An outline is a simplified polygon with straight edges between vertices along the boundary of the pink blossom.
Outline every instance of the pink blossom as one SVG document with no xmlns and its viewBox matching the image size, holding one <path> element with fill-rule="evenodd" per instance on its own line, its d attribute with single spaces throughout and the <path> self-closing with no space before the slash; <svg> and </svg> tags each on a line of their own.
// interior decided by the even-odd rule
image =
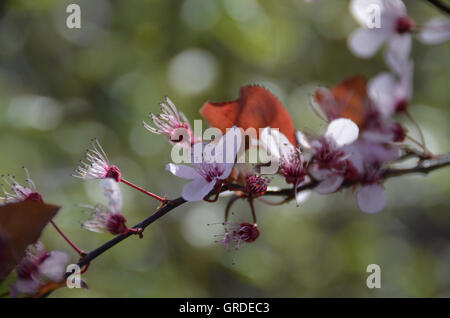
<svg viewBox="0 0 450 318">
<path fill-rule="evenodd" d="M 399 158 L 401 151 L 396 145 L 387 143 L 381 143 L 366 139 L 363 136 L 353 143 L 343 148 L 343 151 L 349 154 L 349 159 L 353 165 L 359 172 L 359 174 L 366 174 L 368 170 L 373 169 L 370 167 L 380 167 L 385 164 L 393 161 Z"/>
<path fill-rule="evenodd" d="M 398 122 L 391 117 L 385 116 L 381 114 L 377 108 L 372 108 L 367 112 L 365 124 L 361 131 L 360 136 L 366 140 L 383 144 L 384 143 L 401 142 L 405 139 L 406 135 L 406 131 L 404 127 Z"/>
<path fill-rule="evenodd" d="M 234 127 L 225 134 L 213 148 L 212 152 L 214 156 L 213 160 L 203 158 L 200 163 L 193 163 L 193 167 L 179 164 L 167 164 L 166 169 L 176 176 L 192 181 L 185 185 L 182 192 L 182 197 L 187 201 L 198 201 L 203 199 L 214 187 L 218 181 L 222 181 L 228 178 L 232 171 L 237 153 L 241 146 L 242 137 L 239 129 Z M 232 161 L 228 160 L 232 157 Z M 223 147 L 226 147 L 225 152 Z M 231 149 L 229 145 L 232 145 Z"/>
<path fill-rule="evenodd" d="M 99 204 L 95 206 L 84 206 L 89 209 L 91 219 L 82 223 L 82 226 L 87 229 L 94 232 L 103 232 L 107 231 L 114 235 L 121 234 L 127 231 L 126 218 L 120 213 L 122 206 L 122 199 L 119 184 L 110 178 L 108 178 L 101 181 L 100 185 L 105 191 L 105 195 L 108 199 L 109 203 L 108 207 Z"/>
<path fill-rule="evenodd" d="M 270 181 L 270 179 L 260 175 L 251 174 L 247 175 L 245 180 L 246 182 L 246 192 L 250 194 L 253 197 L 257 197 L 263 195 L 267 190 L 268 185 Z"/>
<path fill-rule="evenodd" d="M 80 165 L 76 168 L 72 176 L 83 179 L 99 179 L 112 178 L 118 182 L 120 181 L 121 173 L 118 167 L 110 164 L 107 156 L 97 139 L 91 139 L 92 148 L 87 150 L 86 153 L 85 158 L 87 162 L 80 161 Z"/>
<path fill-rule="evenodd" d="M 404 57 L 408 56 L 411 48 L 411 35 L 410 33 L 414 26 L 414 22 L 407 14 L 406 8 L 401 0 L 352 0 L 350 4 L 350 11 L 362 27 L 353 32 L 348 39 L 348 44 L 351 51 L 357 56 L 363 58 L 368 58 L 373 56 L 382 45 L 386 42 L 388 43 L 388 53 L 393 52 Z M 373 18 L 369 9 L 371 5 L 379 8 L 380 16 L 380 23 L 379 27 L 375 25 L 370 27 L 371 22 L 373 22 Z"/>
<path fill-rule="evenodd" d="M 37 242 L 34 246 L 27 249 L 25 256 L 17 266 L 16 270 L 18 278 L 11 288 L 10 292 L 12 297 L 16 297 L 23 294 L 26 295 L 32 295 L 37 293 L 44 283 L 49 281 L 54 282 L 59 282 L 63 280 L 66 267 L 68 263 L 68 257 L 66 253 L 59 251 L 52 251 L 48 253 L 45 250 L 41 242 Z"/>
<path fill-rule="evenodd" d="M 392 117 L 398 112 L 406 111 L 412 98 L 413 62 L 407 58 L 406 59 L 394 54 L 388 54 L 386 57 L 388 64 L 393 72 L 393 74 L 385 72 L 378 75 L 368 82 L 368 95 L 370 99 L 366 106 L 365 122 L 360 135 L 367 140 L 380 143 L 401 142 L 406 138 L 406 129 L 397 121 Z"/>
<path fill-rule="evenodd" d="M 364 212 L 373 213 L 381 211 L 386 206 L 386 196 L 382 184 L 382 176 L 381 167 L 385 164 L 393 161 L 399 158 L 400 154 L 399 148 L 394 145 L 370 141 L 364 138 L 361 138 L 349 146 L 345 147 L 345 151 L 350 154 L 349 159 L 358 172 L 358 178 L 362 185 L 357 194 L 357 200 L 359 208 Z"/>
<path fill-rule="evenodd" d="M 295 192 L 297 195 L 297 188 L 305 179 L 307 172 L 303 156 L 299 148 L 290 143 L 286 136 L 277 129 L 266 127 L 261 133 L 260 140 L 262 148 L 263 147 L 270 153 L 271 159 L 276 161 L 279 166 L 279 173 L 284 177 L 286 182 L 294 185 Z"/>
<path fill-rule="evenodd" d="M 406 131 L 400 123 L 396 121 L 393 117 L 395 110 L 404 110 L 408 107 L 409 101 L 412 95 L 412 62 L 399 58 L 397 55 L 387 56 L 389 64 L 397 75 L 397 78 L 390 74 L 387 81 L 384 75 L 376 78 L 369 83 L 369 91 L 366 97 L 366 90 L 365 86 L 360 88 L 360 92 L 355 91 L 354 94 L 359 94 L 362 109 L 354 109 L 359 113 L 355 120 L 359 121 L 360 136 L 370 140 L 382 143 L 391 142 L 402 142 L 406 136 Z M 316 98 L 317 104 L 311 101 L 311 106 L 314 112 L 320 117 L 325 114 L 326 120 L 330 121 L 341 117 L 345 109 L 352 109 L 352 106 L 341 100 L 337 100 L 332 91 L 325 88 L 321 88 L 316 91 L 322 96 L 320 101 Z M 297 137 L 299 144 L 305 148 L 312 148 L 304 134 L 298 132 Z"/>
<path fill-rule="evenodd" d="M 386 57 L 388 63 L 395 75 L 385 72 L 378 75 L 371 80 L 368 84 L 368 93 L 378 111 L 385 117 L 391 117 L 394 113 L 407 110 L 412 97 L 413 73 L 413 62 L 407 59 L 405 60 L 396 55 L 388 55 Z"/>
<path fill-rule="evenodd" d="M 215 235 L 222 237 L 220 241 L 224 244 L 224 246 L 228 248 L 232 247 L 238 250 L 242 243 L 251 243 L 255 241 L 260 236 L 260 232 L 256 224 L 252 224 L 247 222 L 241 223 L 235 223 L 225 222 L 224 225 L 228 226 L 228 228 L 225 228 L 225 233 L 222 235 Z"/>
<path fill-rule="evenodd" d="M 1 186 L 4 197 L 0 196 L 0 203 L 6 203 L 17 202 L 25 200 L 29 200 L 38 202 L 42 202 L 42 196 L 37 192 L 36 187 L 33 181 L 30 177 L 28 170 L 24 166 L 23 168 L 26 174 L 26 181 L 27 185 L 25 186 L 20 185 L 16 180 L 14 176 L 9 175 L 6 177 L 2 176 L 3 180 L 8 188 L 13 192 L 11 193 L 7 192 L 3 184 Z"/>
<path fill-rule="evenodd" d="M 313 178 L 319 181 L 319 185 L 314 189 L 321 194 L 328 194 L 336 191 L 346 179 L 352 179 L 356 176 L 353 172 L 354 168 L 349 160 L 349 155 L 342 148 L 352 143 L 358 138 L 359 128 L 354 122 L 349 119 L 343 118 L 339 118 L 330 122 L 323 137 L 310 142 L 303 136 L 304 147 L 311 147 L 312 155 L 312 164 L 310 165 L 309 172 Z"/>
<path fill-rule="evenodd" d="M 369 213 L 375 213 L 381 211 L 385 206 L 387 202 L 386 195 L 384 189 L 380 183 L 371 183 L 366 185 L 365 185 L 358 191 L 357 196 L 357 200 L 359 208 L 364 212 Z"/>
<path fill-rule="evenodd" d="M 194 144 L 194 137 L 192 129 L 189 122 L 183 113 L 178 111 L 176 107 L 172 101 L 166 96 L 165 101 L 160 103 L 162 112 L 163 113 L 156 116 L 152 113 L 149 115 L 155 126 L 155 127 L 143 122 L 144 127 L 151 132 L 155 134 L 162 135 L 166 135 L 171 143 L 176 143 L 184 141 L 182 137 L 187 137 L 189 144 Z"/>
</svg>

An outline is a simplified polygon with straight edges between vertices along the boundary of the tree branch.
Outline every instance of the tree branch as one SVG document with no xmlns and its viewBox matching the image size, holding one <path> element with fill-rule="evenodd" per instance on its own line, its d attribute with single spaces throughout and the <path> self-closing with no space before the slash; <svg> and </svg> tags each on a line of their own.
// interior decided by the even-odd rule
<svg viewBox="0 0 450 318">
<path fill-rule="evenodd" d="M 388 169 L 384 170 L 383 179 L 416 173 L 428 173 L 432 171 L 446 166 L 450 166 L 450 154 L 443 155 L 437 156 L 431 159 L 419 162 L 417 166 L 412 168 L 392 169 Z M 93 260 L 114 246 L 130 236 L 134 234 L 130 232 L 126 234 L 119 235 L 92 251 L 86 254 L 78 263 L 81 268 L 88 265 Z M 164 215 L 186 202 L 183 198 L 180 197 L 170 201 L 156 212 L 132 228 L 144 229 Z M 273 191 L 267 191 L 264 195 L 271 196 L 284 196 L 291 199 L 295 198 L 295 192 L 293 188 L 287 188 Z M 312 180 L 312 181 L 298 187 L 297 192 L 313 189 L 317 185 L 318 181 Z M 230 185 L 222 187 L 220 192 L 227 191 L 225 190 L 243 188 L 239 185 Z M 357 184 L 358 182 L 346 184 L 347 187 Z M 213 190 L 207 197 L 215 194 L 215 190 Z"/>
<path fill-rule="evenodd" d="M 445 13 L 450 15 L 450 6 L 449 6 L 441 1 L 442 0 L 425 0 L 437 8 Z"/>
<path fill-rule="evenodd" d="M 133 234 L 131 231 L 126 234 L 122 234 L 115 237 L 101 246 L 85 255 L 78 263 L 81 268 L 87 265 L 94 259 Z M 145 219 L 141 222 L 133 227 L 134 229 L 139 228 L 143 230 L 149 225 L 157 220 L 164 215 L 187 201 L 180 197 L 178 199 L 172 200 L 153 214 Z"/>
<path fill-rule="evenodd" d="M 446 155 L 441 155 L 425 161 L 421 162 L 416 166 L 412 168 L 396 169 L 386 169 L 384 173 L 384 180 L 392 177 L 401 176 L 406 174 L 419 173 L 426 174 L 434 170 L 450 165 L 450 154 L 444 154 Z"/>
</svg>

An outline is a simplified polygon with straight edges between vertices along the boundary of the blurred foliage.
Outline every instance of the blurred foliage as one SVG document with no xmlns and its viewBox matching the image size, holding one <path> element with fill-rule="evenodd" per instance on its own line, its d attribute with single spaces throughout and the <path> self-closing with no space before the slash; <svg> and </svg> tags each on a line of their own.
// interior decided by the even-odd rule
<svg viewBox="0 0 450 318">
<path fill-rule="evenodd" d="M 357 59 L 347 50 L 346 37 L 357 26 L 349 13 L 347 1 L 320 1 L 308 4 L 301 0 L 270 1 L 240 0 L 69 1 L 80 4 L 82 12 L 82 29 L 69 30 L 65 25 L 67 1 L 55 0 L 1 1 L 0 36 L 0 173 L 14 173 L 20 181 L 25 178 L 21 166 L 27 166 L 45 200 L 63 206 L 55 221 L 84 249 L 91 250 L 109 239 L 110 235 L 87 232 L 79 227 L 85 216 L 77 205 L 105 202 L 97 181 L 84 182 L 70 176 L 92 137 L 98 137 L 113 163 L 118 165 L 127 179 L 170 198 L 180 195 L 183 182 L 163 170 L 170 157 L 170 145 L 162 138 L 147 132 L 141 124 L 149 112 L 159 112 L 158 102 L 167 94 L 191 120 L 200 119 L 198 110 L 206 100 L 222 101 L 236 98 L 241 85 L 257 82 L 271 89 L 288 108 L 298 129 L 321 132 L 323 125 L 308 108 L 308 99 L 317 84 L 331 86 L 349 76 L 362 73 L 369 78 L 387 69 L 381 52 L 372 60 Z M 149 227 L 142 240 L 130 238 L 98 258 L 84 276 L 90 290 L 60 289 L 51 295 L 57 297 L 273 296 L 277 297 L 320 296 L 450 296 L 450 182 L 450 170 L 444 169 L 427 176 L 408 176 L 389 181 L 386 185 L 389 196 L 388 207 L 377 215 L 367 215 L 358 211 L 352 191 L 326 196 L 314 194 L 299 208 L 295 204 L 273 207 L 257 203 L 261 236 L 258 241 L 237 251 L 227 251 L 214 240 L 222 230 L 220 225 L 207 225 L 221 220 L 226 199 L 217 204 L 201 203 L 186 204 Z M 414 98 L 411 111 L 423 128 L 431 149 L 437 153 L 449 151 L 449 111 L 450 45 L 424 46 L 414 41 L 413 58 L 415 62 Z M 124 212 L 131 226 L 155 211 L 159 203 L 123 186 Z M 440 12 L 421 1 L 406 1 L 410 14 L 419 25 Z M 372 263 L 380 264 L 382 271 L 382 289 L 371 290 L 366 287 L 366 266 Z M 68 251 L 76 262 L 76 256 L 49 226 L 42 237 L 47 248 Z M 236 220 L 249 219 L 249 207 L 241 201 L 233 210 Z M 417 131 L 402 118 L 414 136 Z M 5 290 L 13 277 L 0 288 Z"/>
</svg>

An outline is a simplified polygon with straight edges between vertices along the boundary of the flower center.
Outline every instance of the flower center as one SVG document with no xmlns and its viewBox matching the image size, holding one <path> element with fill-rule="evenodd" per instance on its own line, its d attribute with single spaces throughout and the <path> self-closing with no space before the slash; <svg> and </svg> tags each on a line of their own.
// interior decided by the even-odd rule
<svg viewBox="0 0 450 318">
<path fill-rule="evenodd" d="M 348 160 L 346 162 L 346 169 L 344 175 L 345 180 L 351 182 L 358 180 L 359 176 L 359 173 L 355 166 Z"/>
<path fill-rule="evenodd" d="M 412 27 L 414 26 L 414 22 L 411 18 L 407 16 L 403 16 L 403 17 L 398 18 L 396 24 L 396 32 L 400 34 L 403 34 L 411 31 Z"/>
<path fill-rule="evenodd" d="M 43 201 L 42 196 L 37 192 L 33 192 L 31 193 L 27 196 L 25 200 L 29 200 L 35 202 L 40 202 L 42 203 Z"/>
<path fill-rule="evenodd" d="M 406 111 L 409 105 L 409 100 L 407 99 L 403 99 L 399 101 L 398 101 L 395 106 L 395 111 L 397 112 L 401 112 Z"/>
<path fill-rule="evenodd" d="M 121 174 L 121 172 L 117 166 L 110 166 L 105 176 L 105 178 L 112 178 L 118 182 L 120 182 Z"/>
<path fill-rule="evenodd" d="M 217 165 L 213 164 L 203 164 L 199 170 L 199 172 L 207 182 L 211 182 L 222 175 L 223 171 L 221 171 Z"/>
<path fill-rule="evenodd" d="M 247 243 L 249 243 L 253 242 L 259 237 L 260 233 L 256 225 L 247 222 L 240 224 L 240 226 L 236 233 L 238 235 L 239 239 Z"/>
<path fill-rule="evenodd" d="M 269 181 L 267 178 L 260 176 L 254 175 L 250 175 L 246 177 L 246 188 L 247 192 L 253 196 L 259 196 L 264 194 L 267 190 L 267 188 Z"/>
<path fill-rule="evenodd" d="M 25 259 L 17 266 L 16 270 L 17 274 L 20 278 L 29 279 L 33 273 L 37 272 L 40 264 L 41 264 L 51 255 L 47 253 L 46 253 L 39 257 L 34 256 Z"/>
<path fill-rule="evenodd" d="M 392 127 L 393 139 L 394 142 L 402 142 L 406 137 L 406 131 L 400 123 L 396 122 L 395 122 Z"/>
<path fill-rule="evenodd" d="M 344 163 L 346 163 L 341 159 L 345 154 L 345 152 L 334 149 L 328 141 L 324 139 L 321 143 L 321 146 L 316 148 L 316 152 L 314 158 L 320 169 L 330 169 L 341 170 Z"/>
<path fill-rule="evenodd" d="M 18 277 L 23 278 L 30 278 L 31 274 L 36 271 L 37 271 L 38 267 L 35 263 L 29 260 L 26 260 L 18 266 L 16 270 Z"/>
<path fill-rule="evenodd" d="M 280 170 L 281 174 L 285 177 L 286 182 L 289 184 L 298 184 L 302 182 L 307 174 L 306 169 L 303 164 L 303 160 L 299 158 L 297 154 L 293 155 L 289 158 L 289 161 L 285 160 L 282 161 Z"/>
<path fill-rule="evenodd" d="M 109 232 L 114 235 L 120 234 L 125 232 L 127 228 L 125 224 L 126 222 L 126 218 L 122 215 L 118 213 L 116 214 L 111 214 L 108 219 L 107 222 L 106 227 Z"/>
</svg>

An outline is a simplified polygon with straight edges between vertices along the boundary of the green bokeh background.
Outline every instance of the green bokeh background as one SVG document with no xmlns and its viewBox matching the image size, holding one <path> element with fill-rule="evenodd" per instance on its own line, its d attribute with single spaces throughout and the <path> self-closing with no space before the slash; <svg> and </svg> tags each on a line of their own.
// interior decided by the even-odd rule
<svg viewBox="0 0 450 318">
<path fill-rule="evenodd" d="M 45 200 L 63 206 L 55 220 L 83 249 L 90 250 L 110 239 L 110 235 L 87 232 L 79 226 L 85 218 L 77 204 L 93 204 L 105 202 L 97 181 L 85 182 L 70 176 L 93 136 L 99 138 L 112 163 L 117 164 L 127 179 L 152 191 L 173 198 L 180 195 L 184 181 L 163 170 L 170 159 L 170 146 L 164 138 L 148 133 L 141 124 L 149 112 L 158 112 L 160 102 L 167 94 L 191 120 L 200 119 L 199 109 L 206 100 L 222 101 L 236 98 L 241 84 L 258 83 L 271 89 L 289 110 L 298 129 L 320 132 L 325 128 L 308 108 L 308 98 L 318 84 L 331 86 L 349 76 L 362 73 L 369 78 L 387 69 L 381 51 L 374 59 L 364 60 L 353 57 L 346 44 L 346 37 L 357 27 L 348 10 L 348 1 L 324 1 L 308 4 L 302 0 L 264 1 L 249 0 L 69 1 L 81 5 L 82 26 L 81 30 L 68 30 L 65 24 L 67 2 L 56 0 L 2 1 L 0 28 L 0 173 L 13 173 L 20 181 L 25 178 L 21 166 L 27 167 Z M 450 169 L 442 169 L 427 176 L 406 176 L 386 183 L 388 207 L 374 216 L 358 211 L 353 193 L 348 192 L 324 196 L 314 194 L 298 208 L 293 203 L 278 207 L 257 205 L 261 235 L 259 240 L 236 251 L 228 251 L 213 241 L 222 230 L 220 225 L 206 225 L 221 220 L 227 199 L 215 204 L 198 202 L 184 205 L 150 226 L 142 239 L 130 238 L 98 258 L 83 277 L 90 290 L 58 289 L 51 297 L 220 297 L 257 296 L 280 297 L 347 297 L 450 296 Z M 426 46 L 414 40 L 412 54 L 415 63 L 414 96 L 411 111 L 423 129 L 430 149 L 438 154 L 450 150 L 449 111 L 450 45 Z M 124 199 L 123 213 L 131 226 L 155 211 L 159 203 L 122 185 Z M 406 1 L 410 14 L 419 25 L 441 13 L 423 1 Z M 77 257 L 49 226 L 41 238 L 47 248 L 68 251 L 74 263 Z M 373 263 L 380 264 L 382 272 L 382 289 L 366 288 L 366 266 Z M 250 212 L 247 204 L 237 203 L 233 209 L 236 220 L 247 220 Z M 405 117 L 400 119 L 415 137 L 417 133 Z M 12 280 L 12 276 L 0 289 L 4 291 Z"/>
</svg>

